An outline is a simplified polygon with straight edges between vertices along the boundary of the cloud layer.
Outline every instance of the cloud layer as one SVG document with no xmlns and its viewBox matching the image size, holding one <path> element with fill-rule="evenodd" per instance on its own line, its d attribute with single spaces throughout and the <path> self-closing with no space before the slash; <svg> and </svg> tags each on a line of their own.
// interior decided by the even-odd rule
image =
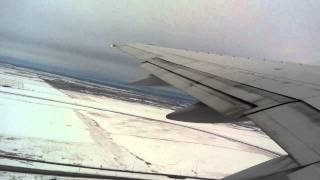
<svg viewBox="0 0 320 180">
<path fill-rule="evenodd" d="M 304 1 L 296 0 L 270 1 L 228 0 L 224 1 L 214 0 L 192 0 L 188 1 L 182 0 L 155 0 L 151 1 L 131 0 L 49 0 L 45 1 L 31 0 L 27 1 L 21 0 L 5 0 L 0 2 L 0 55 L 17 58 L 27 63 L 50 66 L 59 69 L 69 70 L 78 74 L 101 80 L 129 81 L 147 74 L 144 70 L 139 68 L 137 61 L 109 47 L 111 43 L 134 42 L 152 43 L 157 45 L 198 50 L 247 57 L 299 62 L 304 63 L 319 64 L 320 41 L 318 34 L 320 27 L 319 15 L 318 10 L 320 6 L 319 1 Z"/>
</svg>

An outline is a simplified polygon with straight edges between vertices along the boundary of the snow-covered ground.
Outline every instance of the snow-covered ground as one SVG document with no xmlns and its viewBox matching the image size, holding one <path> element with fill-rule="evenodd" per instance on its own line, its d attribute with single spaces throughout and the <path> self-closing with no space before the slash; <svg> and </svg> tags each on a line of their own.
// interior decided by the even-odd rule
<svg viewBox="0 0 320 180">
<path fill-rule="evenodd" d="M 17 87 L 0 87 L 0 155 L 15 156 L 29 159 L 68 164 L 94 167 L 147 172 L 172 174 L 212 178 L 220 178 L 286 153 L 264 134 L 249 128 L 228 124 L 191 123 L 171 121 L 164 117 L 173 110 L 149 105 L 101 96 L 54 88 L 35 74 L 9 68 L 1 67 L 0 72 L 0 80 L 19 82 Z M 37 164 L 16 162 L 20 166 L 37 166 Z M 6 159 L 0 158 L 0 165 L 13 162 Z M 0 173 L 0 176 L 7 177 L 9 173 Z"/>
</svg>

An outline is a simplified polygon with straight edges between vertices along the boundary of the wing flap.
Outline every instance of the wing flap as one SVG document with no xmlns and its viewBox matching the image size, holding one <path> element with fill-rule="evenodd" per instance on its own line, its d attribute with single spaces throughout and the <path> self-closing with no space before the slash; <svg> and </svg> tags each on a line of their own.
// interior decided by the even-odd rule
<svg viewBox="0 0 320 180">
<path fill-rule="evenodd" d="M 277 158 L 276 158 L 263 163 L 240 172 L 234 174 L 223 179 L 224 180 L 251 180 L 266 179 L 273 180 L 280 179 L 282 180 L 286 178 L 287 174 L 299 167 L 299 165 L 289 156 L 282 156 Z M 288 173 L 282 174 L 281 173 L 286 171 L 290 171 Z"/>
<path fill-rule="evenodd" d="M 244 111 L 251 109 L 251 105 L 240 101 L 236 99 L 202 85 L 189 79 L 187 79 L 169 71 L 155 65 L 148 63 L 143 63 L 142 66 L 150 71 L 155 75 L 161 79 L 167 82 L 176 88 L 181 89 L 200 100 L 200 101 L 219 112 L 223 114 L 235 117 L 238 117 L 243 114 Z"/>
<path fill-rule="evenodd" d="M 189 68 L 179 65 L 168 62 L 160 58 L 154 58 L 145 61 L 171 72 L 180 76 L 187 79 L 197 82 L 197 83 L 223 93 L 251 104 L 260 108 L 265 108 L 279 104 L 286 103 L 294 100 L 293 99 L 283 96 L 272 93 L 259 89 L 241 84 L 241 83 L 222 78 L 211 74 L 205 73 Z"/>
<path fill-rule="evenodd" d="M 291 103 L 280 106 L 249 115 L 248 118 L 252 120 L 260 127 L 294 158 L 298 163 L 302 165 L 306 165 L 320 161 L 320 143 L 319 139 L 320 135 L 320 113 L 315 109 L 307 105 L 302 102 L 294 102 L 296 103 Z"/>
<path fill-rule="evenodd" d="M 311 165 L 294 172 L 288 175 L 290 180 L 300 180 L 304 179 L 305 180 L 318 180 L 320 176 L 320 163 L 316 163 L 316 164 Z"/>
</svg>

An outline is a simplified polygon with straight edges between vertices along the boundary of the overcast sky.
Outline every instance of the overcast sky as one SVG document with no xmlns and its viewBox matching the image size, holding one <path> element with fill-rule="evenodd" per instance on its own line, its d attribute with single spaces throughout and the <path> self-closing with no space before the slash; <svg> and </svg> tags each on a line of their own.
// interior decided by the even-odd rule
<svg viewBox="0 0 320 180">
<path fill-rule="evenodd" d="M 320 64 L 320 12 L 320 1 L 302 0 L 261 1 L 246 0 L 129 0 L 0 0 L 0 55 L 18 59 L 16 62 L 49 67 L 91 78 L 103 80 L 129 81 L 148 74 L 144 70 L 139 68 L 137 61 L 109 47 L 113 43 L 120 43 L 133 42 L 150 43 L 163 46 L 213 52 L 246 57 L 298 62 L 310 64 Z"/>
</svg>

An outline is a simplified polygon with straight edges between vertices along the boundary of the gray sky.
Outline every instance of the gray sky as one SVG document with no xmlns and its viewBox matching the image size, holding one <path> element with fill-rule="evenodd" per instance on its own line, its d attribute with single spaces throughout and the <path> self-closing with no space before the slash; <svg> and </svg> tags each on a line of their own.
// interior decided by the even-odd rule
<svg viewBox="0 0 320 180">
<path fill-rule="evenodd" d="M 311 64 L 320 64 L 320 20 L 319 15 L 320 1 L 283 0 L 279 1 L 229 0 L 124 0 L 1 0 L 0 4 L 0 56 L 6 56 L 19 59 L 19 63 L 24 63 L 55 68 L 65 72 L 71 72 L 81 76 L 102 80 L 109 79 L 120 81 L 129 81 L 148 74 L 139 67 L 137 61 L 111 48 L 109 44 L 116 43 L 134 42 L 149 43 L 171 47 L 213 52 L 245 57 L 290 61 Z"/>
</svg>

